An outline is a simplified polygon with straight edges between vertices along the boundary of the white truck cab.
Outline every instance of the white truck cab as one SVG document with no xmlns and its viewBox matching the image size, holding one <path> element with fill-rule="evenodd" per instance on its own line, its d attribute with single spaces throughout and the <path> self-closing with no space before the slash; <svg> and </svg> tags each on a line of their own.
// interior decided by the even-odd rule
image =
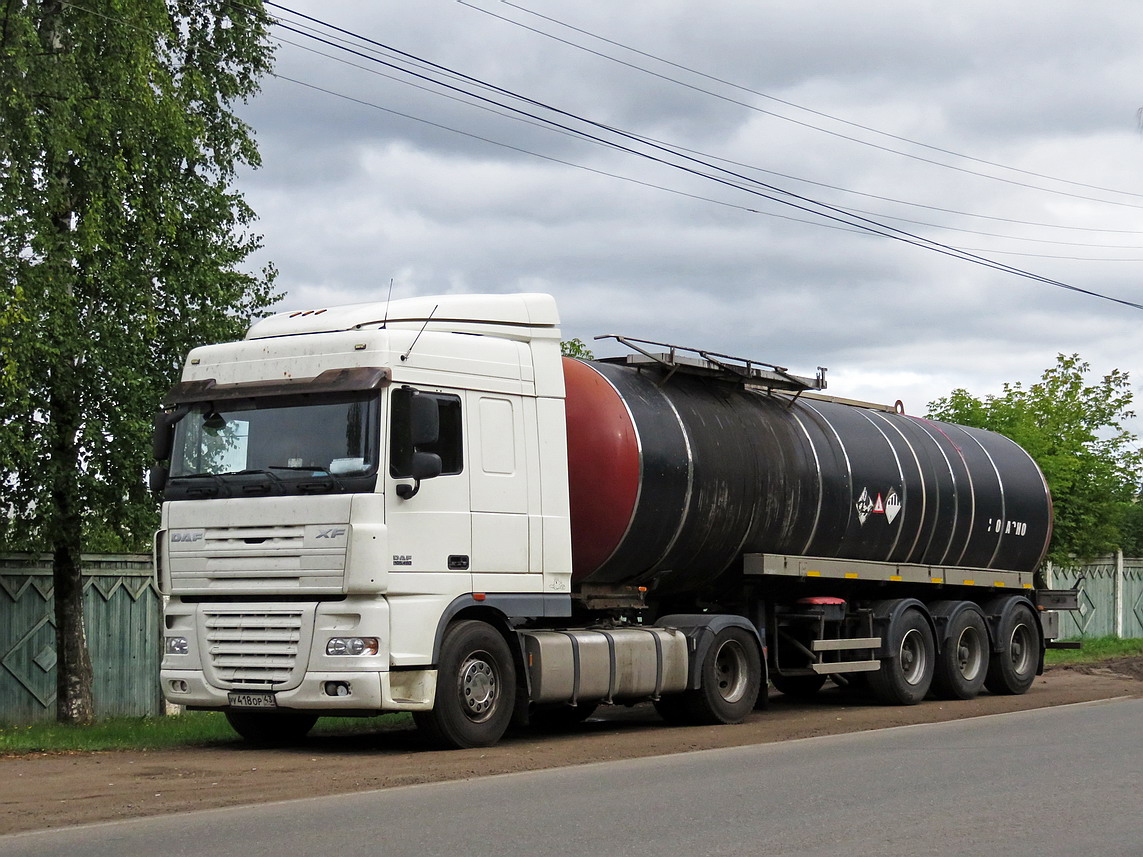
<svg viewBox="0 0 1143 857">
<path fill-rule="evenodd" d="M 278 314 L 254 324 L 242 342 L 205 346 L 189 353 L 181 381 L 167 397 L 156 444 L 169 444 L 170 462 L 155 553 L 161 591 L 168 595 L 161 682 L 168 700 L 191 708 L 359 713 L 433 708 L 440 637 L 450 615 L 494 604 L 508 615 L 569 616 L 571 563 L 560 340 L 555 302 L 547 295 L 524 294 L 416 299 Z"/>
</svg>

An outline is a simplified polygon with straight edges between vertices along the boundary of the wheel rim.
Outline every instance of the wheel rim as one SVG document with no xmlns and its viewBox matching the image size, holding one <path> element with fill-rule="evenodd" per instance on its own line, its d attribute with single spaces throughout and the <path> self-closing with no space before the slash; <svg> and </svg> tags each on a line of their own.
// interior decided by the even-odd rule
<svg viewBox="0 0 1143 857">
<path fill-rule="evenodd" d="M 499 678 L 490 656 L 485 652 L 474 652 L 462 664 L 459 674 L 458 688 L 464 714 L 473 722 L 483 722 L 491 716 L 495 708 L 499 695 Z"/>
<path fill-rule="evenodd" d="M 971 681 L 977 678 L 983 670 L 985 662 L 983 640 L 977 628 L 968 627 L 963 629 L 955 645 L 957 668 L 963 679 Z"/>
<path fill-rule="evenodd" d="M 922 633 L 916 627 L 908 630 L 902 639 L 899 654 L 902 675 L 907 683 L 911 685 L 917 685 L 922 681 L 926 673 L 928 654 Z"/>
<path fill-rule="evenodd" d="M 1031 670 L 1033 655 L 1037 648 L 1032 630 L 1028 625 L 1022 622 L 1018 622 L 1013 629 L 1009 643 L 1009 658 L 1014 672 L 1018 675 L 1025 675 Z"/>
<path fill-rule="evenodd" d="M 748 662 L 745 650 L 738 641 L 729 640 L 722 643 L 714 658 L 715 682 L 722 699 L 729 703 L 736 703 L 745 696 L 749 683 Z"/>
</svg>

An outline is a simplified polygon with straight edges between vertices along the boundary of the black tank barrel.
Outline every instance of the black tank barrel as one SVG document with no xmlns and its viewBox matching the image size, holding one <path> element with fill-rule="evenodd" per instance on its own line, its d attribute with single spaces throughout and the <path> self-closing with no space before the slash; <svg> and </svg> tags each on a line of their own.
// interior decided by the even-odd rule
<svg viewBox="0 0 1143 857">
<path fill-rule="evenodd" d="M 1051 500 L 1044 478 L 1031 457 L 1013 441 L 988 431 L 811 397 L 776 394 L 680 373 L 666 379 L 662 372 L 616 364 L 565 359 L 574 574 L 576 583 L 655 583 L 664 592 L 701 590 L 749 552 L 1025 571 L 1034 570 L 1043 560 L 1051 535 Z"/>
</svg>

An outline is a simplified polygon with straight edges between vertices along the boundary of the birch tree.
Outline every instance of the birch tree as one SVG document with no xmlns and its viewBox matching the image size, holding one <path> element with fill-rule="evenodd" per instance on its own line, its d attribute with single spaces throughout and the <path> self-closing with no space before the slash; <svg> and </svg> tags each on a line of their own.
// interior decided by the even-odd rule
<svg viewBox="0 0 1143 857">
<path fill-rule="evenodd" d="M 267 17 L 259 0 L 0 0 L 0 396 L 0 547 L 52 553 L 57 645 L 57 718 L 88 723 L 93 717 L 91 670 L 84 634 L 80 556 L 84 548 L 146 550 L 157 511 L 144 483 L 152 413 L 190 345 L 233 337 L 273 299 L 273 269 L 250 274 L 243 265 L 261 241 L 250 229 L 255 215 L 233 187 L 236 169 L 259 164 L 253 135 L 233 111 L 257 91 L 259 77 L 271 67 Z"/>
</svg>

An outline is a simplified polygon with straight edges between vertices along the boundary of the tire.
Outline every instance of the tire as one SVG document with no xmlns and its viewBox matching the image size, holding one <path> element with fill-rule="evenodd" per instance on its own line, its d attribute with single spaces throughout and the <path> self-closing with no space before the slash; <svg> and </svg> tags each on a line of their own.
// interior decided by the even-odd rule
<svg viewBox="0 0 1143 857">
<path fill-rule="evenodd" d="M 309 732 L 317 721 L 317 716 L 299 712 L 279 712 L 275 713 L 238 711 L 226 711 L 225 716 L 232 729 L 247 742 L 260 746 L 287 746 L 300 742 Z"/>
<path fill-rule="evenodd" d="M 439 660 L 435 703 L 432 711 L 414 712 L 414 722 L 433 745 L 443 749 L 457 749 L 491 746 L 502 737 L 512 718 L 516 692 L 516 670 L 508 645 L 499 632 L 487 623 L 474 620 L 463 620 L 452 625 L 445 631 Z"/>
<path fill-rule="evenodd" d="M 555 705 L 547 705 L 534 708 L 529 715 L 529 725 L 537 729 L 548 731 L 562 731 L 578 725 L 590 717 L 598 709 L 598 703 L 592 702 L 584 702 L 574 706 L 565 704 Z"/>
<path fill-rule="evenodd" d="M 732 724 L 741 722 L 752 712 L 760 692 L 762 671 L 760 651 L 756 638 L 742 627 L 729 626 L 717 632 L 700 665 L 700 688 L 680 694 L 664 697 L 655 703 L 656 710 L 669 723 L 697 725 L 710 724 Z"/>
<path fill-rule="evenodd" d="M 998 651 L 994 652 L 983 685 L 992 693 L 1002 695 L 1017 695 L 1025 693 L 1031 686 L 1039 669 L 1040 636 L 1036 625 L 1038 620 L 1028 603 L 1020 603 L 1007 612 L 1002 618 L 998 626 L 996 639 Z"/>
<path fill-rule="evenodd" d="M 951 619 L 947 627 L 947 635 L 941 650 L 937 657 L 931 692 L 939 699 L 958 699 L 967 700 L 976 697 L 984 686 L 990 663 L 990 649 L 987 625 L 981 612 L 974 605 L 962 607 Z"/>
<path fill-rule="evenodd" d="M 910 705 L 919 703 L 929 691 L 935 669 L 935 647 L 931 627 L 919 608 L 911 607 L 899 612 L 891 623 L 887 637 L 887 648 L 893 655 L 882 660 L 880 669 L 869 674 L 869 685 L 876 697 L 886 704 Z"/>
<path fill-rule="evenodd" d="M 802 700 L 812 699 L 821 689 L 828 678 L 824 675 L 813 674 L 797 675 L 780 675 L 775 673 L 770 676 L 770 681 L 779 692 L 792 698 Z"/>
</svg>

